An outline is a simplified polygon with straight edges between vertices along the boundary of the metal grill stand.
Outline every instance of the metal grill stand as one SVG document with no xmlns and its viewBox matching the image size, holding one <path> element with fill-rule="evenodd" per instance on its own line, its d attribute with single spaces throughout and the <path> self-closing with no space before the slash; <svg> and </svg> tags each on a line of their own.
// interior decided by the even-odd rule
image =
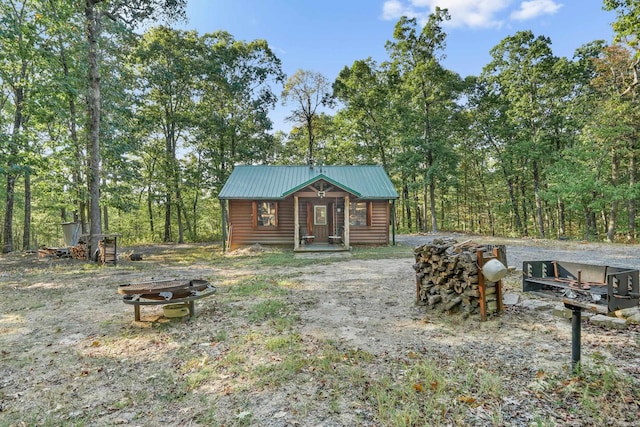
<svg viewBox="0 0 640 427">
<path fill-rule="evenodd" d="M 581 312 L 584 310 L 605 315 L 624 308 L 637 307 L 640 301 L 640 272 L 634 269 L 555 261 L 524 261 L 523 266 L 523 291 L 542 293 L 546 295 L 560 297 L 565 307 L 572 310 L 572 371 L 577 374 L 580 370 L 581 350 Z"/>
<path fill-rule="evenodd" d="M 574 374 L 579 374 L 580 370 L 581 350 L 581 316 L 582 308 L 571 304 L 565 303 L 565 307 L 572 310 L 572 356 L 571 369 Z"/>
</svg>

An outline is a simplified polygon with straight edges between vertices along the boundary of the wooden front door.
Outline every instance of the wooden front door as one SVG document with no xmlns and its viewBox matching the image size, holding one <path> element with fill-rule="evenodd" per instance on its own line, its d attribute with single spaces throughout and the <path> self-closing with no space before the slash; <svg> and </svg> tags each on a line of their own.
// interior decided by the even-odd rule
<svg viewBox="0 0 640 427">
<path fill-rule="evenodd" d="M 321 199 L 313 204 L 313 233 L 315 236 L 315 241 L 318 242 L 324 243 L 328 242 L 329 219 L 328 216 L 328 204 Z"/>
</svg>

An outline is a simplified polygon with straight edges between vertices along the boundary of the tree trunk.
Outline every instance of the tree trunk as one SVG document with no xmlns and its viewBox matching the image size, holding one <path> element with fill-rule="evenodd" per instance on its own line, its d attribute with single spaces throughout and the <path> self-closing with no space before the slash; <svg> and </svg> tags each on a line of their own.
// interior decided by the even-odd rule
<svg viewBox="0 0 640 427">
<path fill-rule="evenodd" d="M 428 195 L 427 197 L 428 190 L 427 186 L 424 186 L 422 190 L 422 210 L 421 215 L 422 213 L 421 225 L 422 223 L 421 231 L 423 232 L 427 232 L 426 225 L 428 221 L 427 215 L 429 211 L 427 208 L 428 204 Z"/>
<path fill-rule="evenodd" d="M 168 193 L 166 197 L 165 212 L 164 237 L 163 240 L 165 242 L 170 242 L 171 240 L 171 197 Z"/>
<path fill-rule="evenodd" d="M 480 183 L 483 195 L 484 195 L 484 203 L 486 206 L 489 222 L 490 231 L 492 236 L 495 236 L 495 227 L 491 202 L 490 199 L 483 174 L 481 173 L 482 169 L 480 164 L 476 160 L 476 168 L 478 171 L 478 179 Z"/>
<path fill-rule="evenodd" d="M 3 234 L 4 238 L 3 253 L 13 252 L 13 235 L 12 231 L 13 223 L 14 196 L 15 182 L 16 178 L 13 173 L 7 173 L 6 195 L 5 216 Z"/>
<path fill-rule="evenodd" d="M 22 247 L 23 251 L 31 249 L 30 241 L 31 237 L 30 235 L 31 221 L 31 196 L 30 173 L 27 171 L 25 172 L 24 183 L 25 198 L 24 203 L 24 218 L 23 241 Z"/>
<path fill-rule="evenodd" d="M 413 200 L 413 204 L 416 221 L 416 231 L 425 231 L 425 227 L 424 225 L 423 218 L 420 207 L 419 198 L 417 192 L 418 191 L 414 191 L 412 198 Z M 415 178 L 414 176 L 413 182 L 415 183 Z"/>
<path fill-rule="evenodd" d="M 308 163 L 310 167 L 312 167 L 314 163 L 313 152 L 314 146 L 313 123 L 312 124 L 313 115 L 309 114 L 308 114 L 306 118 L 306 122 L 308 134 L 308 144 L 309 142 L 308 150 L 309 154 Z"/>
<path fill-rule="evenodd" d="M 528 211 L 526 203 L 527 203 L 526 196 L 526 184 L 524 178 L 521 177 L 520 180 L 521 200 L 523 220 L 523 236 L 528 237 Z"/>
<path fill-rule="evenodd" d="M 412 231 L 412 218 L 410 204 L 410 196 L 408 186 L 405 180 L 405 184 L 403 186 L 403 194 L 405 210 L 406 214 L 407 226 L 408 231 Z"/>
<path fill-rule="evenodd" d="M 24 97 L 24 91 L 22 86 L 14 87 L 15 105 L 14 120 L 8 159 L 5 214 L 4 227 L 4 239 L 3 252 L 5 253 L 14 251 L 13 238 L 13 219 L 16 175 L 14 169 L 17 165 L 18 149 L 20 145 L 20 132 L 22 127 L 23 119 L 22 113 Z M 23 62 L 22 73 L 22 79 L 24 80 L 26 69 Z"/>
<path fill-rule="evenodd" d="M 590 210 L 590 222 L 592 229 L 593 237 L 597 240 L 600 234 L 598 229 L 597 220 L 597 214 L 594 210 Z M 595 201 L 597 198 L 597 194 L 594 192 L 592 201 Z"/>
<path fill-rule="evenodd" d="M 78 139 L 77 130 L 77 118 L 76 95 L 72 90 L 68 90 L 66 94 L 69 107 L 69 126 L 70 136 L 74 149 L 74 164 L 72 168 L 72 178 L 77 199 L 76 200 L 77 209 L 74 213 L 73 222 L 80 222 L 80 234 L 85 234 L 90 231 L 85 228 L 88 223 L 86 212 L 87 207 L 85 201 L 86 200 L 84 188 L 84 182 L 82 172 L 85 168 L 86 164 L 81 144 Z M 59 43 L 60 57 L 64 75 L 66 81 L 70 81 L 69 67 L 65 48 L 63 43 Z"/>
<path fill-rule="evenodd" d="M 437 217 L 435 197 L 435 182 L 432 180 L 429 185 L 430 208 L 431 220 L 431 230 L 434 234 L 438 232 Z"/>
<path fill-rule="evenodd" d="M 183 210 L 182 208 L 182 204 L 179 198 L 180 194 L 179 190 L 177 190 L 176 195 L 177 193 L 176 199 L 177 197 L 177 212 L 178 234 L 178 243 L 180 244 L 184 243 L 184 232 L 182 220 L 182 214 Z"/>
<path fill-rule="evenodd" d="M 102 219 L 105 231 L 108 232 L 109 229 L 108 208 L 105 204 L 102 208 L 103 216 L 102 214 Z"/>
<path fill-rule="evenodd" d="M 99 236 L 102 232 L 100 209 L 100 107 L 101 100 L 99 67 L 98 60 L 99 18 L 96 14 L 94 0 L 86 0 L 85 13 L 87 27 L 89 74 L 88 109 L 89 117 L 89 175 L 90 207 L 89 211 L 90 225 L 89 259 L 97 249 Z"/>
<path fill-rule="evenodd" d="M 507 178 L 507 183 L 508 191 L 514 216 L 514 226 L 516 231 L 521 235 L 523 234 L 522 220 L 521 219 L 518 205 L 515 192 L 513 180 L 511 178 Z"/>
<path fill-rule="evenodd" d="M 559 218 L 558 220 L 559 232 L 559 236 L 561 237 L 565 237 L 566 233 L 566 221 L 565 206 L 564 202 L 560 199 L 559 198 L 558 203 Z"/>
<path fill-rule="evenodd" d="M 628 204 L 628 228 L 627 241 L 635 242 L 637 236 L 635 219 L 637 214 L 637 201 L 635 197 L 630 197 Z M 633 192 L 636 185 L 637 167 L 635 151 L 630 154 L 629 165 L 629 186 L 631 190 L 631 194 L 635 194 Z"/>
<path fill-rule="evenodd" d="M 165 212 L 164 235 L 163 242 L 171 242 L 171 213 L 173 201 L 172 198 L 173 188 L 173 176 L 170 176 L 166 186 L 165 205 Z M 173 166 L 171 154 L 171 148 L 168 136 L 167 138 L 166 147 L 166 163 L 167 161 L 166 169 L 169 175 L 173 175 Z"/>
<path fill-rule="evenodd" d="M 197 207 L 199 199 L 199 193 L 197 190 L 194 197 L 193 206 L 193 240 L 197 242 Z"/>
<path fill-rule="evenodd" d="M 587 207 L 584 208 L 585 222 L 585 229 L 584 240 L 589 241 L 591 240 L 591 235 L 592 237 L 591 230 L 591 225 L 592 227 L 591 218 L 591 213 Z"/>
<path fill-rule="evenodd" d="M 536 216 L 538 228 L 539 236 L 541 239 L 545 239 L 545 231 L 543 213 L 542 202 L 540 194 L 540 184 L 539 169 L 538 162 L 534 160 L 533 165 L 534 191 L 534 195 L 536 208 Z"/>
<path fill-rule="evenodd" d="M 149 217 L 149 222 L 151 235 L 152 241 L 155 235 L 154 226 L 154 218 L 152 200 L 152 192 L 150 184 L 147 189 L 148 196 L 147 197 L 147 205 Z"/>
<path fill-rule="evenodd" d="M 616 198 L 616 194 L 612 195 L 612 199 L 607 228 L 606 238 L 608 242 L 613 242 L 615 238 L 618 207 L 619 203 Z M 615 191 L 617 189 L 619 178 L 619 166 L 620 160 L 615 148 L 612 151 L 611 177 L 611 181 Z"/>
</svg>

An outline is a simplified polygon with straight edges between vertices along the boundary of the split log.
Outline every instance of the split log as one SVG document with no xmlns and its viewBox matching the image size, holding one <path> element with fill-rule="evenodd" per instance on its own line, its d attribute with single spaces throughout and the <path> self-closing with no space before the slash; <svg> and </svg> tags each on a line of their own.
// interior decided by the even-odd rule
<svg viewBox="0 0 640 427">
<path fill-rule="evenodd" d="M 441 295 L 432 295 L 428 297 L 428 304 L 429 306 L 433 306 L 442 301 L 442 299 Z"/>
<path fill-rule="evenodd" d="M 456 297 L 445 305 L 445 311 L 450 311 L 456 306 L 462 302 L 462 297 Z"/>
</svg>

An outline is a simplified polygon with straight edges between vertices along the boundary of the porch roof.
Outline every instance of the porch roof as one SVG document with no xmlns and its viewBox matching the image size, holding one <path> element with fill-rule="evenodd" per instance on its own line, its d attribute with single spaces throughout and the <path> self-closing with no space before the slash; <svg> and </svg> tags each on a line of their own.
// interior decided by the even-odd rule
<svg viewBox="0 0 640 427">
<path fill-rule="evenodd" d="M 297 191 L 319 180 L 323 179 L 360 199 L 375 199 L 384 200 L 397 199 L 398 195 L 382 166 L 372 165 L 340 166 L 281 166 L 254 165 L 236 166 L 219 194 L 219 199 L 235 199 L 274 200 L 283 199 Z"/>
</svg>

